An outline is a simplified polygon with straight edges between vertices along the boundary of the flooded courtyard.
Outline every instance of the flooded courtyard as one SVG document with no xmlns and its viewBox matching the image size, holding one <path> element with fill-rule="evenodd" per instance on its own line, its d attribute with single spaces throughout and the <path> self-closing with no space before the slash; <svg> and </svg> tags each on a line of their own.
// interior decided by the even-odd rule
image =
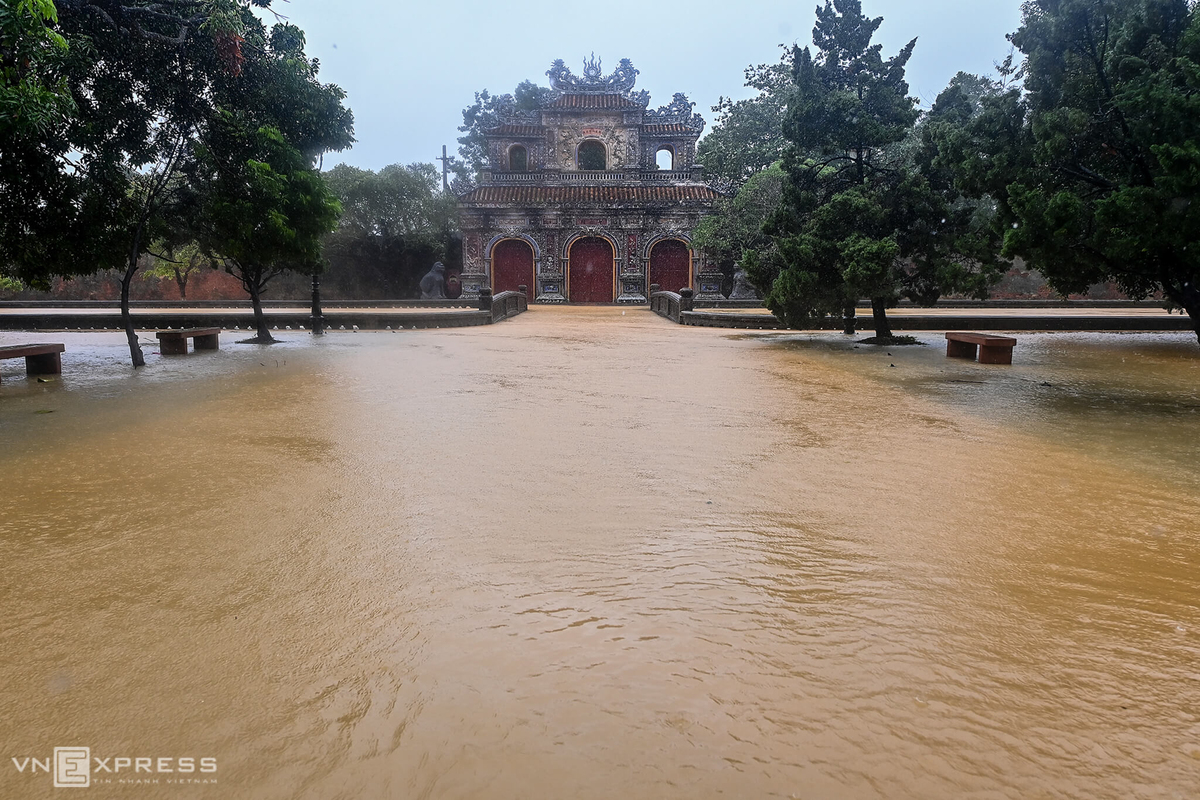
<svg viewBox="0 0 1200 800">
<path fill-rule="evenodd" d="M 880 350 L 834 333 L 746 332 L 673 326 L 642 308 L 541 308 L 488 328 L 332 334 L 319 341 L 297 331 L 272 348 L 237 345 L 227 333 L 218 352 L 149 361 L 134 375 L 120 334 L 17 334 L 4 341 L 65 341 L 63 377 L 39 384 L 13 362 L 0 363 L 0 647 L 1 797 L 54 797 L 49 775 L 18 771 L 11 758 L 49 758 L 54 747 L 88 746 L 95 757 L 216 758 L 214 784 L 125 784 L 94 770 L 92 792 L 101 797 L 424 798 L 1195 798 L 1200 779 L 1200 350 L 1191 334 L 1020 334 L 1011 368 L 946 359 L 939 334 L 918 335 L 925 346 Z"/>
</svg>

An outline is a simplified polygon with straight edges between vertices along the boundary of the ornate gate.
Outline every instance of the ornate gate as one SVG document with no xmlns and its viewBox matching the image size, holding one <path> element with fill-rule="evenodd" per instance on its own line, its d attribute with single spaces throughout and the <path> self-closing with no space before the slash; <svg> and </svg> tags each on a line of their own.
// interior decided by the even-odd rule
<svg viewBox="0 0 1200 800">
<path fill-rule="evenodd" d="M 568 277 L 568 300 L 574 303 L 612 303 L 614 299 L 615 273 L 613 248 L 607 240 L 599 237 L 591 237 L 578 240 L 572 244 L 569 254 Z"/>
<path fill-rule="evenodd" d="M 534 278 L 534 251 L 527 242 L 514 239 L 505 239 L 494 246 L 492 252 L 492 288 L 494 293 L 505 291 L 517 291 L 520 285 L 525 285 L 530 293 L 534 293 L 536 289 Z"/>
<path fill-rule="evenodd" d="M 682 288 L 691 288 L 691 257 L 690 250 L 684 242 L 675 239 L 661 241 L 654 245 L 650 253 L 649 274 L 649 284 L 657 284 L 665 291 L 677 292 Z"/>
</svg>

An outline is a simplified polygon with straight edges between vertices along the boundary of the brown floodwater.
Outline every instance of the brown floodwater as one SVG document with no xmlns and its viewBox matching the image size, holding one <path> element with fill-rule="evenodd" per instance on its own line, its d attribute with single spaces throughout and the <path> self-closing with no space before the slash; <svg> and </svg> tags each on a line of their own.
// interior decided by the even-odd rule
<svg viewBox="0 0 1200 800">
<path fill-rule="evenodd" d="M 0 363 L 0 758 L 0 797 L 58 797 L 48 774 L 18 770 L 13 758 L 50 758 L 54 747 L 88 746 L 93 757 L 216 758 L 217 773 L 92 772 L 91 797 L 350 798 L 1195 798 L 1200 792 L 1200 352 L 1190 334 L 1021 334 L 1011 368 L 947 360 L 937 334 L 919 335 L 926 346 L 882 350 L 836 335 L 679 328 L 640 309 L 544 308 L 489 328 L 334 334 L 318 341 L 298 332 L 269 350 L 222 339 L 222 350 L 128 368 L 120 334 L 54 334 L 67 344 L 62 380 L 38 384 L 12 361 Z"/>
</svg>

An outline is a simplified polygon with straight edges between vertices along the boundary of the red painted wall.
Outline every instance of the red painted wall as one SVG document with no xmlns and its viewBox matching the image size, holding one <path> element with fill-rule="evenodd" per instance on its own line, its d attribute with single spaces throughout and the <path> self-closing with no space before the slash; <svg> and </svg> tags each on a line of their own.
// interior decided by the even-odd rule
<svg viewBox="0 0 1200 800">
<path fill-rule="evenodd" d="M 536 291 L 534 279 L 534 253 L 529 244 L 523 241 L 510 239 L 497 243 L 492 249 L 492 288 L 494 293 L 505 291 L 516 291 L 520 285 L 526 285 L 531 294 Z"/>
<path fill-rule="evenodd" d="M 607 240 L 597 237 L 579 239 L 570 247 L 568 297 L 569 301 L 575 303 L 610 303 L 614 301 L 614 255 L 612 247 Z"/>
<path fill-rule="evenodd" d="M 678 292 L 680 288 L 691 288 L 691 259 L 690 252 L 686 244 L 678 240 L 667 240 L 655 244 L 651 251 L 649 270 L 649 284 L 657 284 L 665 291 Z"/>
</svg>

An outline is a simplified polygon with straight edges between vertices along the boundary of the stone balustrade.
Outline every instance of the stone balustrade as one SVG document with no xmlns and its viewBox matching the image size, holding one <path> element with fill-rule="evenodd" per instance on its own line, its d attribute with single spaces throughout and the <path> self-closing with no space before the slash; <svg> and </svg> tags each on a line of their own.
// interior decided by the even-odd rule
<svg viewBox="0 0 1200 800">
<path fill-rule="evenodd" d="M 549 185 L 574 184 L 627 184 L 656 183 L 673 184 L 695 182 L 702 180 L 698 170 L 648 170 L 632 169 L 596 171 L 551 170 L 530 172 L 484 172 L 481 176 L 481 185 L 522 185 L 526 184 Z"/>
</svg>

